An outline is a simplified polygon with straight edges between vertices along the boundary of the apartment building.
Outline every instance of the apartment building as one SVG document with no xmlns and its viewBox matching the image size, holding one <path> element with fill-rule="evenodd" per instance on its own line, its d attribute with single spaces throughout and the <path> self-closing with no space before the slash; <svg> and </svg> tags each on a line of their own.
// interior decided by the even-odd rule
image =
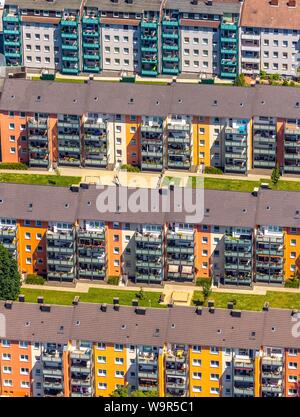
<svg viewBox="0 0 300 417">
<path fill-rule="evenodd" d="M 297 76 L 297 72 L 299 67 L 300 31 L 299 21 L 300 13 L 300 5 L 298 0 L 245 0 L 242 7 L 240 23 L 240 53 L 239 57 L 240 61 L 240 72 L 251 75 L 259 75 L 260 71 L 264 71 L 269 74 L 278 74 L 289 78 Z"/>
<path fill-rule="evenodd" d="M 148 209 L 145 223 L 145 212 L 131 212 L 128 207 L 119 206 L 107 211 L 102 205 L 106 198 L 113 203 L 117 191 L 129 198 L 135 198 L 134 189 L 114 186 L 99 189 L 94 185 L 75 186 L 68 188 L 3 183 L 0 187 L 1 207 L 0 230 L 1 243 L 8 249 L 18 262 L 20 272 L 24 274 L 41 274 L 50 281 L 60 283 L 73 282 L 77 280 L 105 280 L 111 276 L 130 280 L 136 283 L 161 285 L 165 281 L 194 283 L 198 278 L 212 278 L 216 285 L 250 286 L 261 283 L 265 285 L 283 285 L 286 280 L 299 274 L 299 229 L 298 192 L 273 191 L 261 189 L 252 193 L 210 190 L 204 190 L 204 216 L 185 222 L 186 211 L 178 212 L 172 199 L 180 189 L 174 188 L 149 189 L 143 197 L 143 207 Z M 166 214 L 162 208 L 166 197 L 170 199 L 170 209 Z M 151 211 L 151 202 L 154 198 L 160 210 Z M 49 202 L 49 189 L 53 195 Z M 14 204 L 18 195 L 19 205 Z"/>
<path fill-rule="evenodd" d="M 173 84 L 166 86 L 155 86 L 120 83 L 103 83 L 92 81 L 74 87 L 68 83 L 61 83 L 15 79 L 6 79 L 0 101 L 1 152 L 3 162 L 23 162 L 30 166 L 48 169 L 63 166 L 110 169 L 127 163 L 139 167 L 142 171 L 161 172 L 166 169 L 192 171 L 209 166 L 221 168 L 225 173 L 245 174 L 252 169 L 263 169 L 270 173 L 278 163 L 283 173 L 296 174 L 300 172 L 299 138 L 300 134 L 300 106 L 297 91 L 292 87 L 257 86 L 252 88 Z"/>
<path fill-rule="evenodd" d="M 66 74 L 76 75 L 80 73 L 95 73 L 111 71 L 121 71 L 148 76 L 156 76 L 160 74 L 175 75 L 182 73 L 190 73 L 204 77 L 220 76 L 226 78 L 235 78 L 238 73 L 238 26 L 241 4 L 239 0 L 184 1 L 154 0 L 147 2 L 140 0 L 105 0 L 101 2 L 90 0 L 79 0 L 68 3 L 58 0 L 34 2 L 7 0 L 3 17 L 4 31 L 4 52 L 8 66 L 24 66 L 29 69 L 45 69 L 56 70 Z"/>
<path fill-rule="evenodd" d="M 137 389 L 147 392 L 156 392 L 159 396 L 192 397 L 299 397 L 299 368 L 300 352 L 299 339 L 291 337 L 291 330 L 298 312 L 265 308 L 262 312 L 237 311 L 229 304 L 227 310 L 215 309 L 212 302 L 209 308 L 175 307 L 165 309 L 141 308 L 134 299 L 132 307 L 119 306 L 117 299 L 115 305 L 99 304 L 86 304 L 74 300 L 73 306 L 67 307 L 44 304 L 41 297 L 36 304 L 25 303 L 24 296 L 20 296 L 20 302 L 0 302 L 0 311 L 6 321 L 6 334 L 0 337 L 0 396 L 17 396 L 77 397 L 108 396 L 119 387 L 127 386 L 131 392 Z"/>
</svg>

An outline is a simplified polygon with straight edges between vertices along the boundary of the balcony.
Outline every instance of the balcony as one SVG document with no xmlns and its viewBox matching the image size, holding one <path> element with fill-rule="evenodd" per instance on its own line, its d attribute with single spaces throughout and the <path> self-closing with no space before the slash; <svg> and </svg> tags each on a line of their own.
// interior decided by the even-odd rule
<svg viewBox="0 0 300 417">
<path fill-rule="evenodd" d="M 155 352 L 148 352 L 144 351 L 146 352 L 140 352 L 138 356 L 138 363 L 141 364 L 156 366 L 157 368 L 158 360 L 158 354 Z"/>
<path fill-rule="evenodd" d="M 49 362 L 62 363 L 62 353 L 54 350 L 48 350 L 50 351 L 45 350 L 42 354 L 41 359 L 42 357 L 42 362 Z"/>
</svg>

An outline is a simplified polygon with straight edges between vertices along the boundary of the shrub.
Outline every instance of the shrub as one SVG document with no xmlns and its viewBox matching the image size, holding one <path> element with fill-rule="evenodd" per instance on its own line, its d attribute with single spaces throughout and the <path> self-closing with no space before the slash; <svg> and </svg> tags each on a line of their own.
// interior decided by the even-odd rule
<svg viewBox="0 0 300 417">
<path fill-rule="evenodd" d="M 117 276 L 109 276 L 107 282 L 110 285 L 118 285 L 119 281 L 119 277 Z"/>
<path fill-rule="evenodd" d="M 275 165 L 277 166 L 273 169 L 271 177 L 272 182 L 274 185 L 277 184 L 277 183 L 280 178 L 280 169 L 278 164 Z"/>
<path fill-rule="evenodd" d="M 136 297 L 141 300 L 143 300 L 145 297 L 144 292 L 142 288 L 140 288 L 139 292 L 136 293 Z"/>
<path fill-rule="evenodd" d="M 213 174 L 222 175 L 223 173 L 223 172 L 220 168 L 208 166 L 206 167 L 205 168 L 205 174 Z"/>
<path fill-rule="evenodd" d="M 22 163 L 7 163 L 3 162 L 1 163 L 0 164 L 0 169 L 15 170 L 28 170 L 28 166 L 26 164 Z"/>
<path fill-rule="evenodd" d="M 247 85 L 246 82 L 244 74 L 239 74 L 241 75 L 237 76 L 234 82 L 235 87 L 236 86 L 245 87 Z"/>
<path fill-rule="evenodd" d="M 33 274 L 28 274 L 26 279 L 25 282 L 26 284 L 33 285 L 44 285 L 45 281 L 45 279 L 41 276 Z"/>
<path fill-rule="evenodd" d="M 201 277 L 196 280 L 196 286 L 209 286 L 207 285 L 211 286 L 212 280 L 211 278 Z"/>
<path fill-rule="evenodd" d="M 299 278 L 295 277 L 291 278 L 286 281 L 285 280 L 285 285 L 283 285 L 287 288 L 299 288 Z"/>
<path fill-rule="evenodd" d="M 264 80 L 267 78 L 267 74 L 266 71 L 260 71 L 260 77 L 263 81 Z"/>
<path fill-rule="evenodd" d="M 20 292 L 21 278 L 18 269 L 17 261 L 13 257 L 9 251 L 0 243 L 0 300 L 15 300 Z"/>
<path fill-rule="evenodd" d="M 140 168 L 135 166 L 133 166 L 129 164 L 125 164 L 121 166 L 121 169 L 126 171 L 129 172 L 140 172 Z"/>
</svg>

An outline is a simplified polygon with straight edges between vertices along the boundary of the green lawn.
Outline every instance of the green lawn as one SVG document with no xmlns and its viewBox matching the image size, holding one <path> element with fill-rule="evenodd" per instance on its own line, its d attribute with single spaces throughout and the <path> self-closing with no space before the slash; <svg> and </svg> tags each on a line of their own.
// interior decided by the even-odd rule
<svg viewBox="0 0 300 417">
<path fill-rule="evenodd" d="M 101 303 L 105 303 L 112 304 L 114 297 L 119 297 L 119 303 L 122 305 L 131 305 L 132 299 L 138 299 L 136 294 L 140 291 L 138 287 L 136 291 L 132 291 L 109 289 L 90 288 L 88 293 L 78 293 L 66 291 L 44 290 L 21 288 L 21 293 L 25 295 L 26 302 L 37 302 L 37 296 L 44 296 L 44 302 L 48 304 L 71 305 L 73 300 L 77 294 L 80 298 L 80 302 Z M 164 307 L 166 306 L 158 304 L 161 293 L 157 292 L 144 291 L 144 299 L 140 300 L 138 305 L 148 307 Z"/>
<path fill-rule="evenodd" d="M 267 291 L 266 295 L 249 295 L 230 293 L 219 293 L 213 292 L 209 298 L 215 301 L 215 306 L 218 308 L 227 308 L 227 303 L 235 300 L 236 302 L 235 308 L 243 310 L 262 310 L 263 305 L 266 301 L 270 303 L 270 307 L 273 308 L 296 309 L 300 309 L 300 293 L 291 293 L 283 292 Z M 201 291 L 194 291 L 193 304 L 197 304 L 198 302 L 203 303 L 203 296 Z"/>
<path fill-rule="evenodd" d="M 81 177 L 73 176 L 44 175 L 32 174 L 22 174 L 4 173 L 0 173 L 0 182 L 16 183 L 25 184 L 34 184 L 56 186 L 63 186 L 67 187 L 73 184 L 77 184 L 81 181 Z"/>
<path fill-rule="evenodd" d="M 235 179 L 217 178 L 213 178 L 209 177 L 204 179 L 204 186 L 206 189 L 219 190 L 225 190 L 245 192 L 252 192 L 255 187 L 259 187 L 262 182 L 269 183 L 270 188 L 274 190 L 300 191 L 300 181 L 293 181 L 279 180 L 277 184 L 272 184 L 270 180 L 262 179 L 259 181 L 243 180 Z M 191 177 L 190 182 L 194 188 L 195 184 L 195 177 Z"/>
<path fill-rule="evenodd" d="M 221 190 L 241 191 L 242 192 L 252 192 L 254 188 L 259 186 L 260 182 L 256 181 L 238 180 L 223 179 L 217 178 L 205 178 L 204 182 L 204 186 L 206 189 Z"/>
</svg>

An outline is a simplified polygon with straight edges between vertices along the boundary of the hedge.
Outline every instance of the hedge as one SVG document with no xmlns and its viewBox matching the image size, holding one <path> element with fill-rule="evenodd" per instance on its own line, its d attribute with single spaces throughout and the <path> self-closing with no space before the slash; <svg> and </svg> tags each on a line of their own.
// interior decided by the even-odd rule
<svg viewBox="0 0 300 417">
<path fill-rule="evenodd" d="M 33 274 L 29 274 L 25 280 L 26 285 L 27 284 L 34 285 L 44 285 L 45 281 L 45 279 L 41 276 Z"/>
<path fill-rule="evenodd" d="M 28 166 L 26 164 L 22 163 L 0 163 L 0 169 L 17 170 L 28 170 Z"/>
<path fill-rule="evenodd" d="M 220 168 L 207 166 L 206 168 L 205 166 L 205 174 L 215 174 L 222 175 L 223 173 L 223 172 Z"/>
</svg>

